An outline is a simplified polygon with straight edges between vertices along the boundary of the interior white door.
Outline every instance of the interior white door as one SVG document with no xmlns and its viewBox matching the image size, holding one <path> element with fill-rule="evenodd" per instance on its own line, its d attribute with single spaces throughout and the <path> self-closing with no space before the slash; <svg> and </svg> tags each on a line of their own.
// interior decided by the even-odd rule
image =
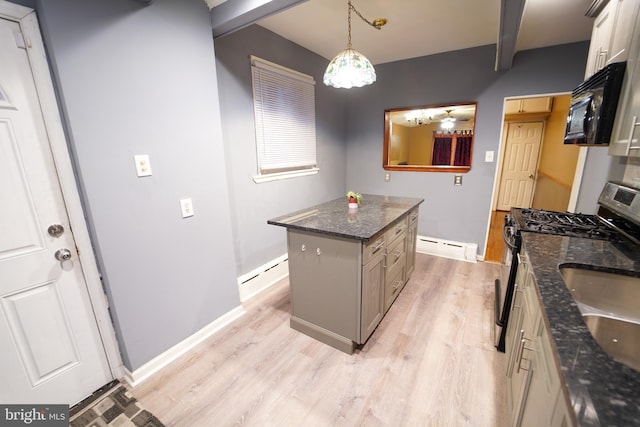
<svg viewBox="0 0 640 427">
<path fill-rule="evenodd" d="M 0 19 L 0 136 L 0 258 L 0 365 L 3 374 L 0 383 L 0 403 L 46 404 L 50 403 L 75 404 L 112 379 L 105 352 L 92 308 L 57 176 L 32 74 L 19 26 L 16 22 Z M 61 234 L 48 228 L 60 225 Z"/>
<path fill-rule="evenodd" d="M 531 207 L 535 186 L 535 178 L 542 138 L 543 122 L 516 122 L 508 124 L 505 154 L 503 159 L 502 174 L 498 195 L 497 210 L 508 210 L 512 207 L 527 208 Z"/>
</svg>

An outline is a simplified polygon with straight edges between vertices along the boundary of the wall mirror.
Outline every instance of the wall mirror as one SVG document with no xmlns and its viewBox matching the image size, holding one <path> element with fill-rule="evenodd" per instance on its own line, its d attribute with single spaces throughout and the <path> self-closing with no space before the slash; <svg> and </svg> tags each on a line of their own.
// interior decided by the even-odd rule
<svg viewBox="0 0 640 427">
<path fill-rule="evenodd" d="M 399 171 L 453 172 L 463 173 L 471 170 L 476 107 L 476 101 L 457 104 L 433 105 L 389 109 L 385 111 L 383 162 L 384 169 Z"/>
</svg>

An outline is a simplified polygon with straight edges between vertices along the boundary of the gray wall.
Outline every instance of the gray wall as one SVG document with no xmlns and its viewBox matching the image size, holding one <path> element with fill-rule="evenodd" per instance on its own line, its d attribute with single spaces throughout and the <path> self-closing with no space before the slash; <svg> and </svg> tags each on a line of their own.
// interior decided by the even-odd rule
<svg viewBox="0 0 640 427">
<path fill-rule="evenodd" d="M 483 255 L 497 162 L 484 163 L 485 151 L 494 151 L 497 160 L 502 123 L 503 102 L 505 97 L 570 91 L 583 80 L 588 47 L 587 41 L 548 48 L 520 52 L 515 56 L 512 69 L 501 72 L 494 72 L 495 46 L 486 46 L 380 65 L 376 67 L 378 80 L 374 85 L 349 92 L 347 146 L 347 187 L 359 192 L 421 197 L 426 200 L 421 206 L 418 230 L 420 235 L 478 244 L 479 253 Z M 382 167 L 383 121 L 385 108 L 448 103 L 460 101 L 478 101 L 472 170 L 463 175 L 463 186 L 453 186 L 453 173 L 391 172 L 391 182 L 384 182 L 384 171 Z"/>
<path fill-rule="evenodd" d="M 323 73 L 328 63 L 325 59 L 256 25 L 215 40 L 219 89 L 230 195 L 233 231 L 236 244 L 236 259 L 238 274 L 244 274 L 286 252 L 285 229 L 267 224 L 268 219 L 339 197 L 345 194 L 346 170 L 345 128 L 346 122 L 346 94 L 342 91 L 327 87 L 322 82 Z M 253 101 L 249 54 L 313 76 L 315 80 L 317 161 L 320 172 L 315 175 L 257 184 L 251 178 L 257 174 Z"/>
<path fill-rule="evenodd" d="M 484 152 L 492 150 L 497 158 L 502 122 L 502 106 L 505 97 L 570 91 L 583 80 L 588 44 L 584 42 L 522 52 L 516 55 L 512 69 L 498 73 L 494 71 L 495 49 L 493 45 L 377 65 L 378 82 L 371 86 L 346 90 L 327 88 L 321 82 L 327 60 L 309 52 L 256 25 L 215 40 L 225 150 L 227 158 L 238 273 L 243 274 L 283 253 L 286 249 L 284 231 L 265 224 L 268 218 L 295 210 L 342 195 L 348 189 L 364 193 L 405 195 L 426 198 L 421 210 L 419 234 L 478 244 L 479 253 L 483 255 L 497 162 L 484 163 Z M 316 176 L 255 185 L 250 178 L 256 173 L 254 131 L 249 58 L 250 54 L 311 74 L 316 78 L 318 145 L 321 173 Z M 391 182 L 384 182 L 382 163 L 383 112 L 385 108 L 454 102 L 478 100 L 478 107 L 473 168 L 463 178 L 462 187 L 453 187 L 453 173 L 391 172 Z"/>
<path fill-rule="evenodd" d="M 209 11 L 202 0 L 156 0 L 149 6 L 130 0 L 57 0 L 38 2 L 38 11 L 65 115 L 68 134 L 86 207 L 86 212 L 125 365 L 132 371 L 239 305 L 226 171 L 220 121 L 214 52 Z M 149 154 L 154 176 L 139 178 L 135 175 L 134 154 Z M 192 197 L 195 216 L 182 220 L 178 200 Z"/>
<path fill-rule="evenodd" d="M 605 182 L 611 180 L 622 181 L 626 166 L 626 158 L 622 157 L 608 156 L 608 147 L 604 147 L 587 147 L 587 153 L 582 180 L 580 184 L 580 190 L 576 205 L 575 212 L 579 212 L 587 214 L 596 214 L 598 209 L 597 200 L 603 187 Z"/>
</svg>

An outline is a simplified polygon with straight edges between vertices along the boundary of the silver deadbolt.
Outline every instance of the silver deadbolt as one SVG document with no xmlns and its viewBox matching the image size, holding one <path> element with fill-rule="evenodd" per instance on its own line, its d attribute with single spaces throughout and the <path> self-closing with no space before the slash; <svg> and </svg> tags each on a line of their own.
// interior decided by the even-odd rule
<svg viewBox="0 0 640 427">
<path fill-rule="evenodd" d="M 62 225 L 58 224 L 53 224 L 48 227 L 48 234 L 53 237 L 58 238 L 62 235 L 64 231 L 64 227 Z"/>
<path fill-rule="evenodd" d="M 66 261 L 71 259 L 72 255 L 70 250 L 65 248 L 57 250 L 54 255 L 57 260 L 61 262 Z"/>
</svg>

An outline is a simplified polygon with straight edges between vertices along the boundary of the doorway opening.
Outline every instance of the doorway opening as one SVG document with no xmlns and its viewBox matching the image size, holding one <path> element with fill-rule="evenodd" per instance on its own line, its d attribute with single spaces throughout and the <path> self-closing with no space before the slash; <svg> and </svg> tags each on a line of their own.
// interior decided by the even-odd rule
<svg viewBox="0 0 640 427">
<path fill-rule="evenodd" d="M 498 157 L 499 161 L 497 168 L 485 252 L 485 261 L 500 262 L 503 250 L 501 233 L 504 216 L 512 207 L 529 208 L 557 211 L 569 211 L 572 191 L 580 150 L 578 146 L 563 144 L 571 93 L 560 93 L 549 95 L 534 95 L 516 98 L 506 98 L 504 106 L 502 134 Z"/>
</svg>

